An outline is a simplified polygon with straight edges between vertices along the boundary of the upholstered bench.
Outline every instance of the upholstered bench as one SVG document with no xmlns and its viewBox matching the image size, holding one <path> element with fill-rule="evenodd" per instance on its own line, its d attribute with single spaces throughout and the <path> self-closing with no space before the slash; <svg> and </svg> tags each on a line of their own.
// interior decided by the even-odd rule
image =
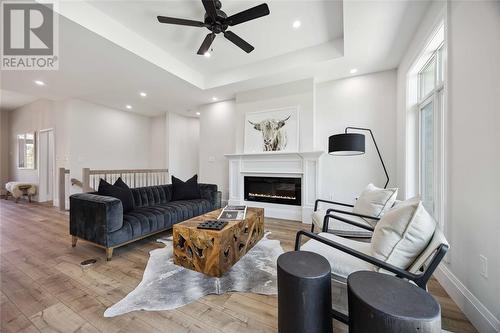
<svg viewBox="0 0 500 333">
<path fill-rule="evenodd" d="M 9 182 L 5 184 L 5 188 L 7 192 L 6 195 L 5 199 L 7 200 L 9 196 L 10 195 L 15 198 L 16 204 L 21 196 L 27 196 L 29 201 L 30 202 L 31 202 L 31 198 L 36 195 L 37 191 L 37 185 L 33 183 L 17 182 Z"/>
</svg>

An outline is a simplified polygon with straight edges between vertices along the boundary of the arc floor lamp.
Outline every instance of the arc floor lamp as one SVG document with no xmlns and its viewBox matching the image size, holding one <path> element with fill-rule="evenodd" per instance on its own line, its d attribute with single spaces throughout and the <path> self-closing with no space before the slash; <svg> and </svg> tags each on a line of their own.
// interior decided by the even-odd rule
<svg viewBox="0 0 500 333">
<path fill-rule="evenodd" d="M 389 176 L 380 152 L 379 148 L 375 139 L 372 131 L 368 128 L 350 127 L 346 127 L 344 133 L 338 134 L 333 135 L 329 137 L 328 152 L 330 155 L 345 156 L 360 155 L 365 153 L 365 135 L 360 133 L 349 133 L 349 130 L 365 131 L 369 132 L 373 141 L 381 163 L 386 177 L 386 182 L 383 188 L 387 188 L 389 181 Z"/>
</svg>

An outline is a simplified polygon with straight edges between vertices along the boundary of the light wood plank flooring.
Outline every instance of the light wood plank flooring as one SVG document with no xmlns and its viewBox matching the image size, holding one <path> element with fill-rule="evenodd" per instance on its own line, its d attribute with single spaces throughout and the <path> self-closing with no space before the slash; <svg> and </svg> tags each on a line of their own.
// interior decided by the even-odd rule
<svg viewBox="0 0 500 333">
<path fill-rule="evenodd" d="M 241 332 L 277 332 L 277 297 L 238 293 L 204 297 L 196 302 L 173 311 L 149 312 L 135 312 L 113 318 L 104 318 L 103 313 L 105 309 L 121 299 L 139 283 L 148 258 L 148 251 L 163 246 L 155 242 L 156 236 L 116 249 L 112 262 L 105 262 L 103 250 L 81 240 L 76 248 L 72 248 L 68 228 L 68 215 L 48 206 L 21 201 L 17 204 L 2 199 L 0 205 L 0 294 L 1 332 L 168 332 L 172 333 Z M 455 332 L 477 332 L 437 282 L 433 280 L 429 289 L 442 305 L 443 328 Z M 266 229 L 272 232 L 271 238 L 279 239 L 286 251 L 292 249 L 296 230 L 305 226 L 295 222 L 266 219 Z M 84 271 L 78 263 L 88 258 L 98 258 L 98 263 Z M 336 332 L 346 332 L 345 325 L 335 322 Z"/>
</svg>

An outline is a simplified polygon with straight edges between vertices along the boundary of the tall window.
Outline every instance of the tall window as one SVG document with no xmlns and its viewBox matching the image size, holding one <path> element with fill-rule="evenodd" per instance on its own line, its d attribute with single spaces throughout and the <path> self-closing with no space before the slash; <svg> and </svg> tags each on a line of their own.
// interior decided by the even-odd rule
<svg viewBox="0 0 500 333">
<path fill-rule="evenodd" d="M 445 26 L 443 21 L 436 28 L 423 49 L 408 72 L 407 90 L 406 139 L 406 192 L 407 196 L 419 195 L 426 209 L 444 227 L 445 213 L 444 207 L 445 187 L 444 167 L 445 161 L 445 126 L 446 118 L 445 105 L 446 77 L 445 73 L 446 65 L 446 53 Z"/>
<path fill-rule="evenodd" d="M 419 143 L 419 186 L 421 198 L 425 207 L 432 215 L 436 216 L 436 201 L 439 195 L 438 191 L 439 187 L 434 185 L 439 183 L 439 160 L 437 154 L 440 153 L 439 144 L 440 146 L 439 138 L 440 124 L 444 103 L 443 93 L 444 87 L 443 76 L 443 43 L 441 43 L 418 73 L 418 87 L 419 91 L 418 95 Z"/>
</svg>

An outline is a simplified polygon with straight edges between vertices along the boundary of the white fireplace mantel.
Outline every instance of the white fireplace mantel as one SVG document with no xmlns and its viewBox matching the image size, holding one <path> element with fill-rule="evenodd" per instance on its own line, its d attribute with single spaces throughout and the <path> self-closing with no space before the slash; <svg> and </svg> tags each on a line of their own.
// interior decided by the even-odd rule
<svg viewBox="0 0 500 333">
<path fill-rule="evenodd" d="M 319 157 L 324 153 L 321 151 L 309 151 L 305 152 L 276 152 L 246 153 L 226 154 L 225 156 L 229 161 L 229 197 L 228 204 L 235 205 L 239 205 L 243 204 L 256 207 L 261 207 L 265 209 L 265 216 L 269 217 L 296 220 L 299 220 L 305 223 L 311 223 L 311 215 L 313 211 L 315 199 L 318 197 L 319 185 Z M 296 206 L 250 201 L 244 201 L 244 176 L 253 176 L 300 177 L 302 180 L 302 206 Z"/>
</svg>

